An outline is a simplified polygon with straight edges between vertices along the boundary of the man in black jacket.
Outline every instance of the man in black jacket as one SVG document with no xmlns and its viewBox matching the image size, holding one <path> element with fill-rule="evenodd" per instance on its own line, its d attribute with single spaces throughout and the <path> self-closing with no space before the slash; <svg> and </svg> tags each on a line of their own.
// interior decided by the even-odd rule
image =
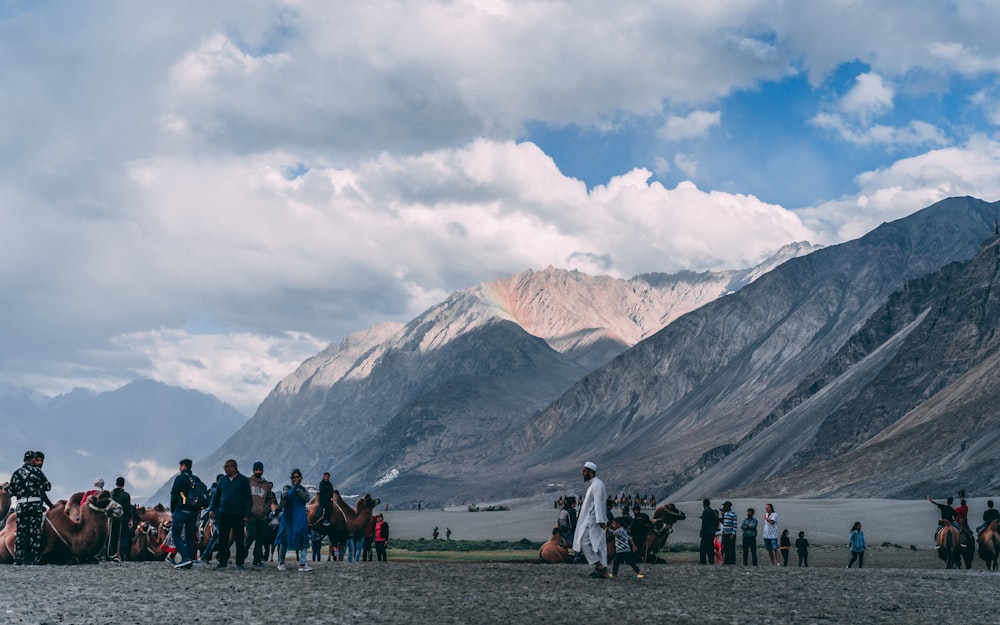
<svg viewBox="0 0 1000 625">
<path fill-rule="evenodd" d="M 193 479 L 192 468 L 193 464 L 192 460 L 186 458 L 179 461 L 179 474 L 175 477 L 171 490 L 171 507 L 172 517 L 171 536 L 180 558 L 180 562 L 173 567 L 177 569 L 190 569 L 193 564 L 193 559 L 198 542 L 197 524 L 199 509 L 186 503 L 192 491 Z"/>
<path fill-rule="evenodd" d="M 117 477 L 116 486 L 111 492 L 112 499 L 121 505 L 124 512 L 122 517 L 112 519 L 107 552 L 108 558 L 119 561 L 128 559 L 130 547 L 130 539 L 133 527 L 133 519 L 131 499 L 130 495 L 125 489 L 125 477 Z"/>
<path fill-rule="evenodd" d="M 219 551 L 216 569 L 227 568 L 230 554 L 230 546 L 234 540 L 236 544 L 236 567 L 243 570 L 247 552 L 245 540 L 245 525 L 251 516 L 252 506 L 252 496 L 248 478 L 238 472 L 236 459 L 228 459 L 224 464 L 225 475 L 217 482 L 214 495 L 210 507 L 210 515 L 215 521 L 219 538 L 218 545 Z"/>
<path fill-rule="evenodd" d="M 703 511 L 701 517 L 700 541 L 699 564 L 714 564 L 715 560 L 715 554 L 714 543 L 715 535 L 718 530 L 718 517 L 714 509 L 711 508 L 710 499 L 703 499 Z"/>
</svg>

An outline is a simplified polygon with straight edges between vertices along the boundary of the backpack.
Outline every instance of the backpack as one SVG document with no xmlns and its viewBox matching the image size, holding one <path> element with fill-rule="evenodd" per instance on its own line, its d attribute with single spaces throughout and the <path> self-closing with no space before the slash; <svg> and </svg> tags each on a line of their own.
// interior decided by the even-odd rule
<svg viewBox="0 0 1000 625">
<path fill-rule="evenodd" d="M 189 509 L 200 509 L 207 508 L 210 503 L 209 492 L 207 486 L 198 476 L 193 475 L 190 479 L 190 485 L 186 495 L 185 504 Z"/>
</svg>

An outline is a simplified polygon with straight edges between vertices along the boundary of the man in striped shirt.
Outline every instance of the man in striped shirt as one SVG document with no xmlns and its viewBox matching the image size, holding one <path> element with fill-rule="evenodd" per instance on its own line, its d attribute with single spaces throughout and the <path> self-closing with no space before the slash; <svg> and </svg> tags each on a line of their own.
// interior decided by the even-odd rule
<svg viewBox="0 0 1000 625">
<path fill-rule="evenodd" d="M 722 540 L 723 564 L 728 565 L 735 565 L 736 561 L 736 547 L 737 517 L 736 513 L 732 510 L 732 503 L 728 501 L 723 503 L 722 526 Z"/>
</svg>

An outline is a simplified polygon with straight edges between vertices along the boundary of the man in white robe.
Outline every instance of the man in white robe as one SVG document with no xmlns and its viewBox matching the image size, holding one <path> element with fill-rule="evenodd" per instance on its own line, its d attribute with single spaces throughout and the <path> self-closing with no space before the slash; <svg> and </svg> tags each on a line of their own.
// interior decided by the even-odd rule
<svg viewBox="0 0 1000 625">
<path fill-rule="evenodd" d="M 597 467 L 595 463 L 587 461 L 584 465 L 582 472 L 584 479 L 589 485 L 580 508 L 577 527 L 574 536 L 573 549 L 578 553 L 582 552 L 589 564 L 595 564 L 595 570 L 591 573 L 591 577 L 606 578 L 608 557 L 605 530 L 608 521 L 606 507 L 607 493 L 603 481 L 596 477 Z"/>
</svg>

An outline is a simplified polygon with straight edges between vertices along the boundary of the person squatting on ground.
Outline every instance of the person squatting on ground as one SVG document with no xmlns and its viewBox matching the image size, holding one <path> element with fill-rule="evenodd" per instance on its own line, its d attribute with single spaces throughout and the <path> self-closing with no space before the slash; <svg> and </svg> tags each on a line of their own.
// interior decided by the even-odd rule
<svg viewBox="0 0 1000 625">
<path fill-rule="evenodd" d="M 612 520 L 611 527 L 615 542 L 615 554 L 612 572 L 610 578 L 614 578 L 618 575 L 619 565 L 622 563 L 626 563 L 635 571 L 637 580 L 644 577 L 640 569 L 635 562 L 633 555 L 637 550 L 636 546 L 624 525 L 626 518 L 617 518 Z"/>
<path fill-rule="evenodd" d="M 596 578 L 607 578 L 607 545 L 605 533 L 608 520 L 605 505 L 607 494 L 603 481 L 596 477 L 598 465 L 589 461 L 584 463 L 582 473 L 584 481 L 589 483 L 581 505 L 573 545 L 574 552 L 582 552 L 588 563 L 596 566 L 590 576 Z"/>
<path fill-rule="evenodd" d="M 722 543 L 723 565 L 736 565 L 736 545 L 737 523 L 738 519 L 737 515 L 732 509 L 732 504 L 729 500 L 723 503 L 722 525 Z"/>
<path fill-rule="evenodd" d="M 247 553 L 245 537 L 245 527 L 251 516 L 253 504 L 249 480 L 238 471 L 236 459 L 227 459 L 224 464 L 224 476 L 219 479 L 211 502 L 209 516 L 215 520 L 218 542 L 218 562 L 215 568 L 219 569 L 228 567 L 230 555 L 230 545 L 235 542 L 236 548 L 236 568 L 243 569 Z"/>
<path fill-rule="evenodd" d="M 246 525 L 246 548 L 248 552 L 252 543 L 253 553 L 252 562 L 254 567 L 260 567 L 264 565 L 270 545 L 269 515 L 272 509 L 277 506 L 277 501 L 273 491 L 273 483 L 263 478 L 264 468 L 263 462 L 257 461 L 253 465 L 252 475 L 248 478 L 252 503 L 250 518 Z"/>
<path fill-rule="evenodd" d="M 23 457 L 23 464 L 11 476 L 7 489 L 10 496 L 17 498 L 17 527 L 15 541 L 14 563 L 21 565 L 41 565 L 42 540 L 42 527 L 46 505 L 51 506 L 46 493 L 51 489 L 51 484 L 45 475 L 37 459 L 40 452 L 26 451 Z"/>
<path fill-rule="evenodd" d="M 864 535 L 862 531 L 862 526 L 860 522 L 855 522 L 849 536 L 849 543 L 851 554 L 851 559 L 846 568 L 851 568 L 854 562 L 858 561 L 858 568 L 863 568 L 864 561 L 865 545 Z"/>
<path fill-rule="evenodd" d="M 757 555 L 757 547 L 756 542 L 758 527 L 758 521 L 754 516 L 756 511 L 752 508 L 748 508 L 745 519 L 741 522 L 743 557 L 743 564 L 745 567 L 748 563 L 748 555 L 752 555 L 752 562 L 753 566 L 758 566 Z"/>
<path fill-rule="evenodd" d="M 132 512 L 131 496 L 125 489 L 125 477 L 117 477 L 116 486 L 111 492 L 112 499 L 120 505 L 125 513 L 120 517 L 112 518 L 107 549 L 107 557 L 113 561 L 120 561 L 128 559 L 131 546 L 130 541 L 134 528 L 134 520 Z"/>
<path fill-rule="evenodd" d="M 762 534 L 765 547 L 772 565 L 780 565 L 778 549 L 779 529 L 778 520 L 778 516 L 772 504 L 768 503 L 765 506 L 764 525 Z"/>
<path fill-rule="evenodd" d="M 719 521 L 716 511 L 712 509 L 710 499 L 706 498 L 702 500 L 703 506 L 703 510 L 701 515 L 699 561 L 700 564 L 715 564 L 715 536 L 718 529 Z"/>
<path fill-rule="evenodd" d="M 378 561 L 383 562 L 387 561 L 387 542 L 389 538 L 389 525 L 384 519 L 383 515 L 380 513 L 375 516 L 374 541 L 374 547 Z"/>
<path fill-rule="evenodd" d="M 277 570 L 285 571 L 285 559 L 288 550 L 299 550 L 299 572 L 307 572 L 313 570 L 307 564 L 307 560 L 309 548 L 309 533 L 306 505 L 310 498 L 308 491 L 302 485 L 302 472 L 298 469 L 293 469 L 290 477 L 291 483 L 283 487 L 278 508 L 281 512 L 280 521 L 275 543 L 278 548 L 278 562 Z"/>
<path fill-rule="evenodd" d="M 171 488 L 171 535 L 174 545 L 180 558 L 180 562 L 174 566 L 179 569 L 190 569 L 193 564 L 193 558 L 197 544 L 198 534 L 197 526 L 200 509 L 186 503 L 193 491 L 194 481 L 192 470 L 193 462 L 189 459 L 182 459 L 179 463 L 179 473 L 175 478 Z"/>
</svg>

